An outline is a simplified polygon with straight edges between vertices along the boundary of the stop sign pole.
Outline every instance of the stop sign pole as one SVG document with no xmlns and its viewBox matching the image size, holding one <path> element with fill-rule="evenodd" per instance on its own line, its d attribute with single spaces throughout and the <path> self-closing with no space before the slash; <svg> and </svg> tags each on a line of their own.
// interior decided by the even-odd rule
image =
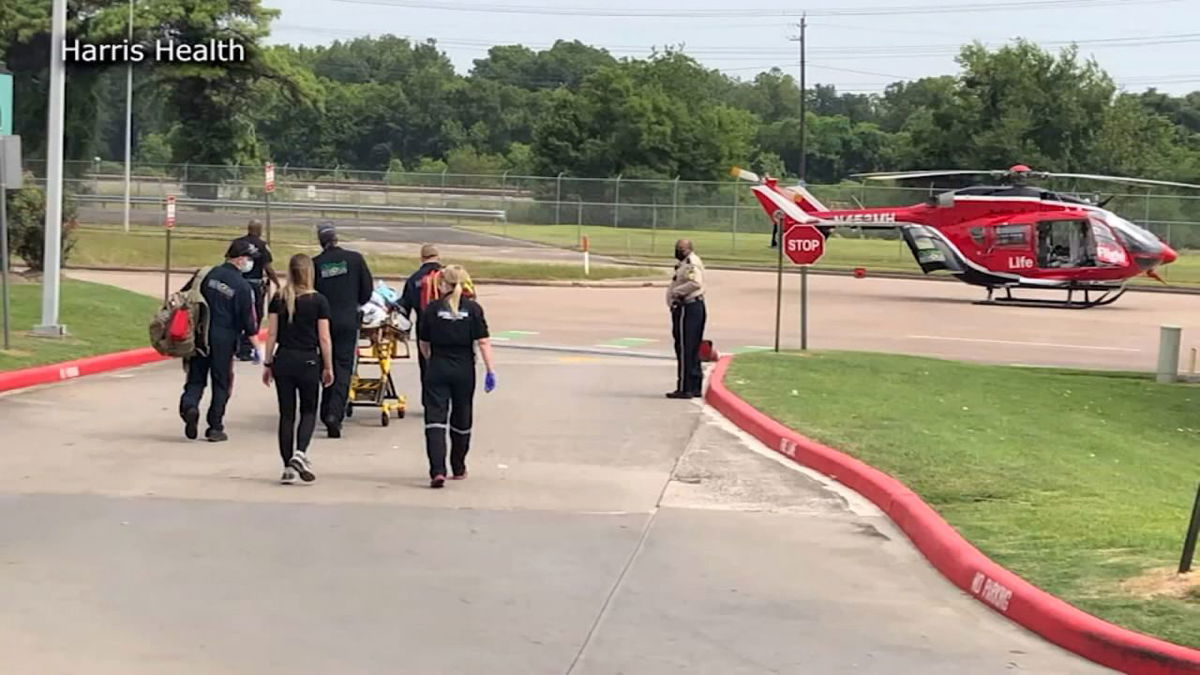
<svg viewBox="0 0 1200 675">
<path fill-rule="evenodd" d="M 781 309 L 782 289 L 782 271 L 783 251 L 785 247 L 783 236 L 784 226 L 786 219 L 782 211 L 776 211 L 774 215 L 776 223 L 776 230 L 779 234 L 779 240 L 777 266 L 777 295 L 774 350 L 777 354 L 780 350 Z"/>
<path fill-rule="evenodd" d="M 794 224 L 781 238 L 781 249 L 785 250 L 790 260 L 801 267 L 801 350 L 807 350 L 807 323 L 808 267 L 816 263 L 823 255 L 825 244 L 825 237 L 817 228 L 806 224 Z"/>
</svg>

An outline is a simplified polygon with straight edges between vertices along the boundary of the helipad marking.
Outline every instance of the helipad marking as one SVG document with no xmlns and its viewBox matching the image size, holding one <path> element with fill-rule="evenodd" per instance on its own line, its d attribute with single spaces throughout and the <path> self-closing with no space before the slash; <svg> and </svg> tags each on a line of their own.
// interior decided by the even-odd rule
<svg viewBox="0 0 1200 675">
<path fill-rule="evenodd" d="M 533 335 L 538 335 L 538 332 L 532 331 L 514 330 L 498 331 L 490 336 L 494 340 L 507 341 L 517 339 Z"/>
<path fill-rule="evenodd" d="M 1083 345 L 1037 342 L 1013 341 L 989 339 L 942 336 L 908 335 L 908 339 L 919 339 L 986 343 L 1025 346 L 1032 346 L 1071 349 L 1082 349 L 1102 351 L 1137 352 L 1141 349 L 1114 347 L 1108 347 Z"/>
<path fill-rule="evenodd" d="M 639 346 L 658 341 L 653 339 L 633 337 L 624 337 L 610 340 L 599 344 L 598 346 L 618 348 L 622 349 Z"/>
<path fill-rule="evenodd" d="M 772 349 L 771 347 L 761 346 L 744 346 L 735 348 L 730 352 L 733 354 L 739 354 L 764 351 L 768 351 Z"/>
</svg>

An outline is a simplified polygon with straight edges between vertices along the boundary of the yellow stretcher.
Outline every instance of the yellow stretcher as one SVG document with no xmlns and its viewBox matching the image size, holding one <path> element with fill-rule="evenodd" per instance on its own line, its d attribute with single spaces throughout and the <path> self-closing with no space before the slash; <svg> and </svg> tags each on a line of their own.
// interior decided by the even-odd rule
<svg viewBox="0 0 1200 675">
<path fill-rule="evenodd" d="M 411 358 L 407 331 L 401 330 L 394 322 L 388 321 L 380 324 L 360 327 L 354 370 L 351 379 L 346 416 L 351 417 L 355 407 L 373 407 L 378 409 L 382 426 L 388 426 L 393 411 L 397 418 L 405 418 L 407 398 L 397 392 L 391 373 L 391 361 L 396 358 Z M 373 377 L 364 373 L 364 368 L 378 372 Z M 403 344 L 403 356 L 399 349 Z"/>
</svg>

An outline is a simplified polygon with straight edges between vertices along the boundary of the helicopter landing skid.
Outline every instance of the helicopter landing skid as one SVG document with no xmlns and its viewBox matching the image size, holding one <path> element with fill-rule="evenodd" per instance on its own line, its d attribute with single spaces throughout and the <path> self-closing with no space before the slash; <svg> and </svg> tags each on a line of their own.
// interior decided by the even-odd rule
<svg viewBox="0 0 1200 675">
<path fill-rule="evenodd" d="M 994 288 L 988 288 L 988 299 L 971 303 L 978 305 L 996 305 L 1038 307 L 1047 307 L 1069 309 L 1085 309 L 1111 304 L 1121 297 L 1127 289 L 1122 286 L 1117 288 L 1101 289 L 1065 289 L 1067 293 L 1067 300 L 1056 300 L 1014 297 L 1010 288 L 1004 288 L 1005 296 L 1001 298 L 993 297 Z M 1084 294 L 1082 300 L 1076 299 L 1076 292 Z"/>
</svg>

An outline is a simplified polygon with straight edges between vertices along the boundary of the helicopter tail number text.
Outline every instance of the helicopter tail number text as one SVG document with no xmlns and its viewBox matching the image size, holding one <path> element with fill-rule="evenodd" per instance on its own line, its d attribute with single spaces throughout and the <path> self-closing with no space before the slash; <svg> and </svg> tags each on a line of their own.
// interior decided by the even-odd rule
<svg viewBox="0 0 1200 675">
<path fill-rule="evenodd" d="M 833 223 L 896 223 L 896 213 L 859 213 L 857 214 L 850 214 L 834 215 L 829 218 Z"/>
</svg>

